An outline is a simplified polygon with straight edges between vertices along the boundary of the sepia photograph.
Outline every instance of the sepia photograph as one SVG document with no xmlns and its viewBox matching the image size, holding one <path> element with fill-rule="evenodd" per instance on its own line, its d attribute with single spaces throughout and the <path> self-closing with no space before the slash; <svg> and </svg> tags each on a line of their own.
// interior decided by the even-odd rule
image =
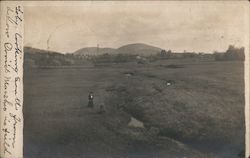
<svg viewBox="0 0 250 158">
<path fill-rule="evenodd" d="M 249 15 L 247 2 L 241 1 L 204 1 L 87 1 L 85 2 L 66 3 L 35 5 L 27 5 L 23 6 L 24 14 L 24 58 L 23 69 L 24 92 L 23 115 L 24 120 L 23 133 L 23 150 L 25 158 L 245 158 L 245 97 L 244 66 L 248 44 Z"/>
</svg>

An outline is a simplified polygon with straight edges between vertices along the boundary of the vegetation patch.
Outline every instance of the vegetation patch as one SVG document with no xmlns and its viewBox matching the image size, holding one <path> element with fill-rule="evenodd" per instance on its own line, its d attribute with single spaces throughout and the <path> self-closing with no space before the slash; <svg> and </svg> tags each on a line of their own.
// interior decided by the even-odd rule
<svg viewBox="0 0 250 158">
<path fill-rule="evenodd" d="M 162 67 L 175 69 L 178 68 L 184 68 L 184 65 L 178 65 L 174 64 L 170 64 L 168 65 L 159 65 Z"/>
</svg>

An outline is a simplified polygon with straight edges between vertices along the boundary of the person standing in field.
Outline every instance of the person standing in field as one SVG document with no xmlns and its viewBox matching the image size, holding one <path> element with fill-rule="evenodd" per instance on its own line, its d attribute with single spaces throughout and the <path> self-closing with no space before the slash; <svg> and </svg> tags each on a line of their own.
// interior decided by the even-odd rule
<svg viewBox="0 0 250 158">
<path fill-rule="evenodd" d="M 93 108 L 94 106 L 93 98 L 94 100 L 93 92 L 90 92 L 88 96 L 88 107 Z"/>
</svg>

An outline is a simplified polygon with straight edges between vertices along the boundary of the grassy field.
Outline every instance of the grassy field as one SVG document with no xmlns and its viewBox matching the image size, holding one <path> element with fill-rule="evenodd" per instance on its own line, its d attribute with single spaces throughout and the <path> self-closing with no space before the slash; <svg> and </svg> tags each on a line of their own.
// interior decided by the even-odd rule
<svg viewBox="0 0 250 158">
<path fill-rule="evenodd" d="M 244 149 L 244 89 L 243 62 L 228 61 L 222 62 L 202 62 L 184 59 L 182 60 L 162 60 L 147 64 L 126 63 L 122 64 L 109 64 L 97 66 L 73 68 L 69 67 L 45 69 L 25 69 L 24 80 L 24 153 L 26 158 L 76 158 L 80 157 L 89 158 L 177 158 L 185 157 L 198 158 L 214 158 L 218 157 L 229 158 L 237 157 L 238 153 Z M 131 116 L 143 122 L 146 128 L 133 128 L 127 126 Z M 94 91 L 95 103 L 94 109 L 87 108 L 88 96 L 89 91 Z M 98 114 L 100 104 L 105 105 L 106 113 Z"/>
</svg>

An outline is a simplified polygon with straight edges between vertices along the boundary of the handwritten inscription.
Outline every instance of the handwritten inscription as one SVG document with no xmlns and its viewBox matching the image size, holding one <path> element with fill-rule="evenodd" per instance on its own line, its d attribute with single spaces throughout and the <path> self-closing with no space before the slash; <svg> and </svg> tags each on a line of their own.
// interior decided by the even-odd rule
<svg viewBox="0 0 250 158">
<path fill-rule="evenodd" d="M 13 44 L 6 42 L 8 43 L 4 43 L 4 63 L 5 73 L 10 73 L 10 71 L 8 67 L 8 56 L 9 52 L 11 52 L 13 46 L 11 45 Z"/>
<path fill-rule="evenodd" d="M 11 153 L 9 149 L 10 147 L 10 143 L 9 145 L 8 141 L 4 141 L 3 146 L 3 148 L 4 154 L 8 154 L 11 155 Z M 8 136 L 10 132 L 9 133 L 8 128 L 3 128 L 2 131 L 4 139 L 4 140 L 8 140 Z M 6 126 L 7 124 L 7 117 L 5 116 L 4 120 L 4 124 L 2 125 Z"/>
<path fill-rule="evenodd" d="M 6 31 L 5 33 L 8 38 L 10 37 L 10 29 L 11 25 L 15 25 L 16 28 L 20 23 L 21 22 L 23 21 L 23 12 L 21 8 L 21 6 L 18 6 L 14 9 L 10 7 L 7 7 L 6 20 Z"/>
<path fill-rule="evenodd" d="M 19 146 L 17 144 L 19 136 L 18 133 L 22 124 L 22 91 L 22 70 L 23 48 L 22 42 L 23 38 L 22 34 L 23 20 L 23 10 L 21 6 L 6 6 L 4 12 L 5 20 L 4 39 L 2 44 L 1 42 L 1 48 L 3 51 L 3 64 L 2 62 L 3 70 L 2 86 L 3 94 L 1 104 L 1 109 L 3 116 L 1 122 L 1 134 L 2 132 L 1 143 L 2 151 L 0 156 L 5 157 L 10 157 L 14 156 L 15 148 Z"/>
<path fill-rule="evenodd" d="M 12 120 L 13 121 L 9 121 L 13 123 L 11 124 L 13 129 L 12 136 L 11 135 L 12 140 L 11 141 L 13 142 L 11 142 L 13 149 L 15 147 L 16 137 L 16 130 L 17 126 L 16 128 L 17 123 L 21 122 L 21 119 L 18 117 L 16 117 L 18 116 L 12 113 L 9 113 L 9 115 Z"/>
<path fill-rule="evenodd" d="M 10 84 L 10 81 L 11 77 L 5 77 L 4 80 L 4 92 L 3 99 L 4 97 L 3 103 L 4 101 L 3 106 L 3 111 L 7 111 L 7 108 L 13 105 L 14 104 L 10 102 L 9 99 L 10 97 L 8 93 L 8 88 Z"/>
</svg>

